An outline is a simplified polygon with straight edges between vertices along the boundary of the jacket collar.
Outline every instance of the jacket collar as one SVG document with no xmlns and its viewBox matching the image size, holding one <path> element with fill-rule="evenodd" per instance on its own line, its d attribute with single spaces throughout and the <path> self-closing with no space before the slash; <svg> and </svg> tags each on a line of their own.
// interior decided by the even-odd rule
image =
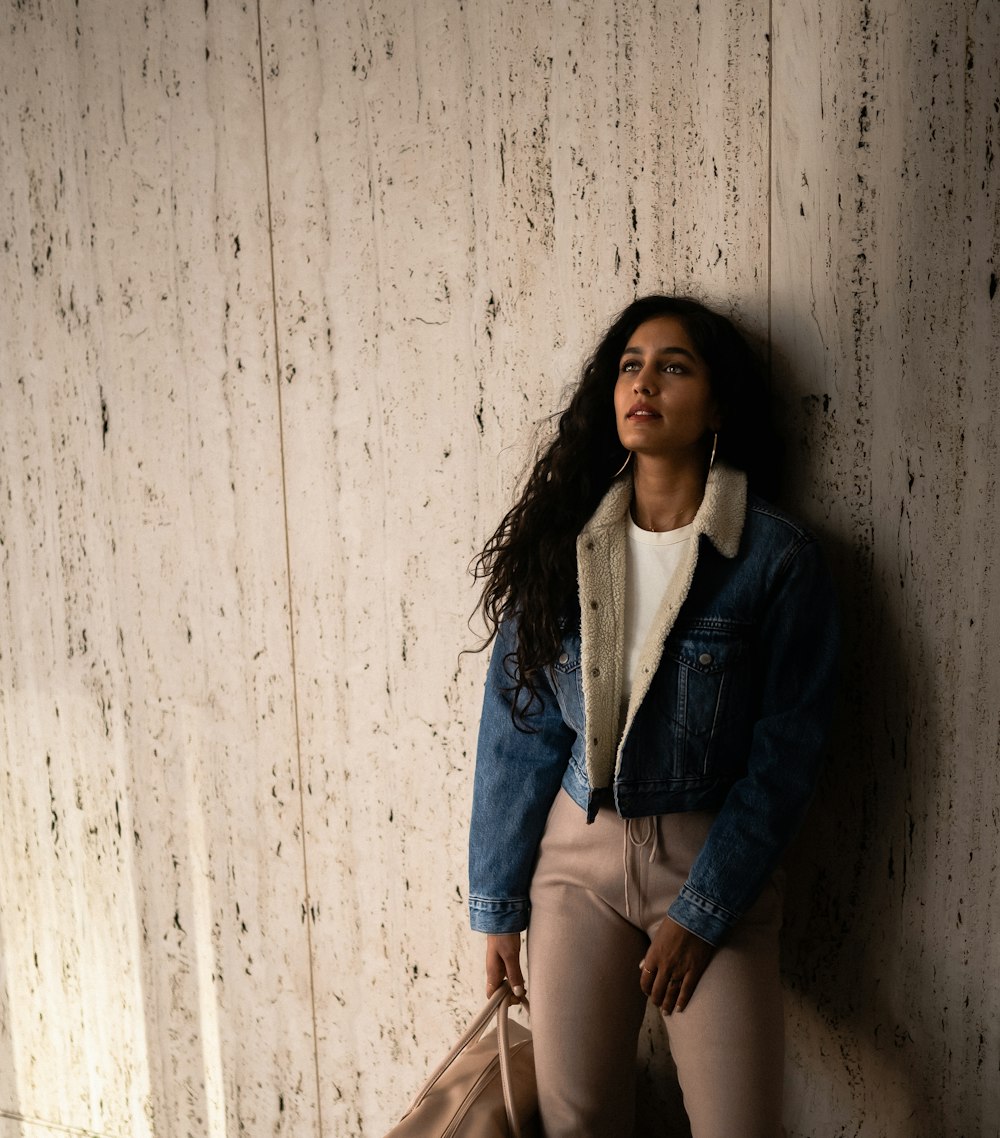
<svg viewBox="0 0 1000 1138">
<path fill-rule="evenodd" d="M 722 462 L 716 462 L 709 473 L 703 499 L 693 520 L 693 537 L 705 535 L 720 554 L 732 560 L 738 552 L 746 512 L 747 484 L 745 473 Z M 581 535 L 591 535 L 597 532 L 623 523 L 631 504 L 633 493 L 633 479 L 630 473 L 614 482 L 583 529 Z"/>
<path fill-rule="evenodd" d="M 659 665 L 665 641 L 689 591 L 697 563 L 702 533 L 720 553 L 731 560 L 738 552 L 744 522 L 746 499 L 746 477 L 742 472 L 717 462 L 710 471 L 703 500 L 692 522 L 693 532 L 681 563 L 670 580 L 640 654 L 639 667 L 626 710 L 623 734 L 621 725 L 624 678 L 624 636 L 626 592 L 626 520 L 633 493 L 633 478 L 628 474 L 614 483 L 577 539 L 577 555 L 581 629 L 581 666 L 586 728 L 585 760 L 591 788 L 610 786 L 620 760 L 620 747 Z"/>
</svg>

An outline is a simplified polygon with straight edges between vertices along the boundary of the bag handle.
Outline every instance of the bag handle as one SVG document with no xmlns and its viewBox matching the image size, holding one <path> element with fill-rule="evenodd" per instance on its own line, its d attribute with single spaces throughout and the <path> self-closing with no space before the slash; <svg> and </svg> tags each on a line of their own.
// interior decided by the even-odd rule
<svg viewBox="0 0 1000 1138">
<path fill-rule="evenodd" d="M 508 1029 L 508 1014 L 512 993 L 499 1005 L 497 1022 L 498 1050 L 502 1090 L 511 1138 L 522 1138 L 521 1131 L 513 1097 L 513 1084 Z M 530 1009 L 526 997 L 522 997 L 521 1001 L 530 1015 Z M 507 986 L 506 979 L 503 984 Z"/>
<path fill-rule="evenodd" d="M 504 1102 L 510 1131 L 512 1138 L 521 1138 L 521 1132 L 514 1105 L 508 1025 L 508 1008 L 513 998 L 508 982 L 504 980 L 485 1006 L 475 1017 L 451 1051 L 428 1078 L 403 1117 L 411 1113 L 429 1092 L 435 1083 L 459 1056 L 483 1034 L 495 1015 L 497 1020 L 498 1053 Z M 521 997 L 520 1001 L 530 1013 L 527 997 Z"/>
</svg>

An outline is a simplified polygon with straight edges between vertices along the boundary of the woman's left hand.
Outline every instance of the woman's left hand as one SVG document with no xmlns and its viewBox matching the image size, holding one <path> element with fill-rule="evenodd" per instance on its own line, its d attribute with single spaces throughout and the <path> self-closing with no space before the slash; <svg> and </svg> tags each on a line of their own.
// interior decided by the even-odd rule
<svg viewBox="0 0 1000 1138">
<path fill-rule="evenodd" d="M 700 979 L 714 955 L 715 947 L 666 916 L 661 923 L 644 958 L 640 963 L 640 988 L 666 1016 L 675 1011 L 681 1012 L 688 1004 Z"/>
</svg>

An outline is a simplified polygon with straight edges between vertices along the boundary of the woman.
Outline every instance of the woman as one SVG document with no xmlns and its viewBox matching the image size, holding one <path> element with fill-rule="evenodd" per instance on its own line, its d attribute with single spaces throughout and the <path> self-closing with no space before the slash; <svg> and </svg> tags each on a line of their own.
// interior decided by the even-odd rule
<svg viewBox="0 0 1000 1138">
<path fill-rule="evenodd" d="M 648 998 L 663 1011 L 694 1138 L 772 1138 L 781 1133 L 783 1042 L 777 935 L 781 917 L 779 859 L 798 827 L 815 786 L 831 704 L 838 629 L 831 583 L 817 544 L 806 530 L 753 491 L 771 491 L 775 465 L 763 383 L 752 353 L 730 321 L 690 299 L 651 295 L 628 306 L 608 329 L 524 490 L 479 557 L 484 613 L 496 641 L 488 673 L 478 748 L 470 840 L 470 908 L 473 928 L 487 934 L 486 967 L 488 993 L 506 977 L 518 995 L 524 991 L 519 935 L 526 928 L 540 1110 L 547 1138 L 628 1135 L 633 1127 L 636 1041 Z"/>
</svg>

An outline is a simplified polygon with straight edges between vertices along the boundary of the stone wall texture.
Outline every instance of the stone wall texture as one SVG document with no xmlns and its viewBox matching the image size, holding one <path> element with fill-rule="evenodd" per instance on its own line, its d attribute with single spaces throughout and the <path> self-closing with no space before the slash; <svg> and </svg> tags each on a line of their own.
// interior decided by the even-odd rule
<svg viewBox="0 0 1000 1138">
<path fill-rule="evenodd" d="M 484 656 L 458 652 L 477 643 L 469 561 L 496 523 L 599 330 L 637 292 L 690 291 L 735 313 L 768 353 L 795 480 L 787 501 L 824 536 L 843 596 L 847 629 L 843 707 L 817 804 L 791 856 L 786 936 L 789 1138 L 996 1138 L 1000 1133 L 1000 371 L 1000 10 L 988 1 L 620 0 L 5 0 L 0 25 L 0 683 L 0 1136 L 379 1138 L 482 998 L 481 946 L 465 924 L 465 829 Z M 646 1133 L 686 1133 L 654 1015 L 642 1048 Z"/>
</svg>

